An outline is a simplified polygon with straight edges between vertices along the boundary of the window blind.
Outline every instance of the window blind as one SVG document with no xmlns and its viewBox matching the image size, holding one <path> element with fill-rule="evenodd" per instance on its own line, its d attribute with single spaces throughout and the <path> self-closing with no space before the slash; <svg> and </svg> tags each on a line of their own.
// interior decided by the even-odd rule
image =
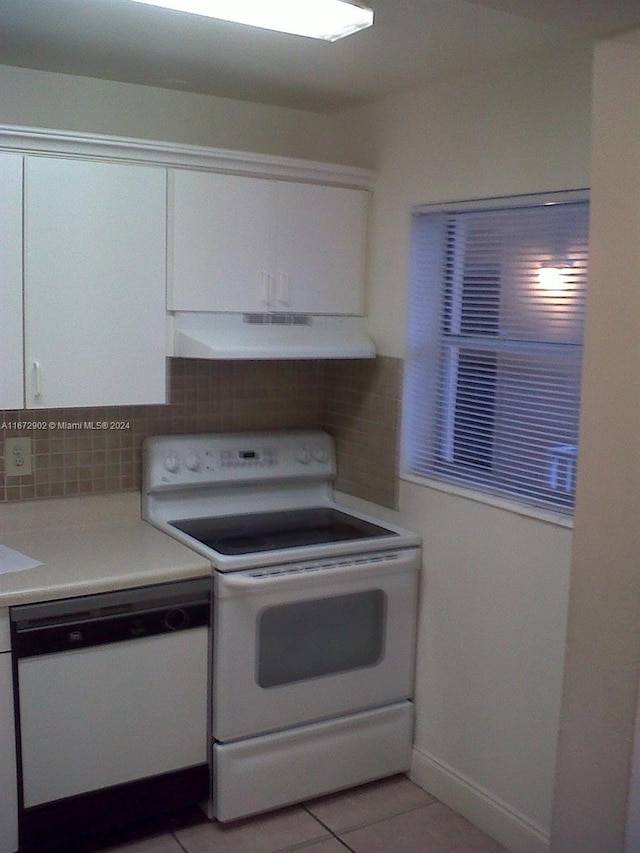
<svg viewBox="0 0 640 853">
<path fill-rule="evenodd" d="M 412 474 L 466 485 L 533 504 L 571 512 L 574 503 L 583 325 L 588 263 L 588 205 L 585 196 L 551 204 L 539 200 L 455 210 L 417 211 L 413 218 L 403 429 L 403 468 Z"/>
</svg>

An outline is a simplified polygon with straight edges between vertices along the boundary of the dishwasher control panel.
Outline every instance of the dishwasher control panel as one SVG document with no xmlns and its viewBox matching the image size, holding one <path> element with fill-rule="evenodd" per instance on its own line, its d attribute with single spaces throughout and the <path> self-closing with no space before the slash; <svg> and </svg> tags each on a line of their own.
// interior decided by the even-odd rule
<svg viewBox="0 0 640 853">
<path fill-rule="evenodd" d="M 13 648 L 18 659 L 137 639 L 210 625 L 210 595 L 211 581 L 207 578 L 114 592 L 19 606 L 10 608 L 13 637 Z"/>
</svg>

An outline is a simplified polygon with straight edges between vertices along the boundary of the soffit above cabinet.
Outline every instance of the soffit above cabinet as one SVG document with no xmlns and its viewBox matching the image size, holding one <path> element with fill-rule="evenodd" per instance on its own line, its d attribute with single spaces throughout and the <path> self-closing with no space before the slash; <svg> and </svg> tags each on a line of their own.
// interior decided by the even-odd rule
<svg viewBox="0 0 640 853">
<path fill-rule="evenodd" d="M 375 172 L 357 167 L 337 164 L 199 146 L 172 144 L 160 141 L 70 132 L 14 126 L 0 125 L 0 148 L 27 154 L 45 154 L 142 163 L 180 168 L 194 168 L 224 173 L 369 189 L 373 189 L 376 177 Z"/>
</svg>

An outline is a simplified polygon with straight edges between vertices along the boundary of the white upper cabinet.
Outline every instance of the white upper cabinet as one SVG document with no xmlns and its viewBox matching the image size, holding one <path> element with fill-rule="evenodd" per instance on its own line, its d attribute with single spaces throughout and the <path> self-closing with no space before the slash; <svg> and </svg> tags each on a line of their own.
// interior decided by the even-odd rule
<svg viewBox="0 0 640 853">
<path fill-rule="evenodd" d="M 170 312 L 186 312 L 180 322 L 198 320 L 197 312 L 319 314 L 338 316 L 315 325 L 319 335 L 331 336 L 331 324 L 361 323 L 346 318 L 363 316 L 368 205 L 375 174 L 355 167 L 224 150 L 0 125 L 0 410 L 162 404 L 167 401 L 166 374 L 167 355 L 172 352 Z M 262 357 L 282 357 L 279 339 L 271 351 L 271 337 Z"/>
<path fill-rule="evenodd" d="M 23 158 L 18 153 L 0 152 L 0 409 L 18 409 L 24 406 L 23 383 L 22 281 L 22 180 Z"/>
<path fill-rule="evenodd" d="M 262 312 L 269 311 L 329 314 L 363 314 L 368 193 L 364 190 L 185 170 L 171 170 L 169 199 L 168 308 L 174 311 Z"/>
<path fill-rule="evenodd" d="M 365 267 L 368 193 L 362 190 L 286 182 L 277 182 L 276 225 L 276 262 L 274 287 L 275 311 L 300 311 L 306 313 L 360 315 L 364 314 Z"/>
<path fill-rule="evenodd" d="M 66 158 L 33 156 L 25 159 L 24 237 L 25 335 L 26 408 L 121 405 L 166 402 L 165 337 L 166 170 L 160 167 Z"/>
<path fill-rule="evenodd" d="M 268 310 L 269 280 L 272 258 L 271 183 L 267 180 L 193 171 L 170 170 L 169 178 L 168 306 L 170 310 L 182 311 L 189 310 L 201 311 L 222 310 L 236 312 Z"/>
</svg>

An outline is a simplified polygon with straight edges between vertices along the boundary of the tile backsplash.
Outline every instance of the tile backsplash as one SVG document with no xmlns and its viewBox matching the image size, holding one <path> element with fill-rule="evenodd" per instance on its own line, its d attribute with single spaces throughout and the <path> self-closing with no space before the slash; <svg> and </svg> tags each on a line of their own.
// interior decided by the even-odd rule
<svg viewBox="0 0 640 853">
<path fill-rule="evenodd" d="M 0 501 L 7 501 L 135 490 L 141 487 L 141 445 L 145 436 L 155 434 L 293 428 L 324 428 L 335 437 L 338 457 L 337 489 L 392 508 L 396 503 L 398 434 L 402 360 L 381 357 L 364 361 L 203 361 L 191 359 L 170 359 L 170 404 L 153 406 L 0 411 Z M 4 439 L 11 436 L 31 436 L 34 468 L 30 476 L 4 476 Z"/>
<path fill-rule="evenodd" d="M 325 362 L 325 382 L 322 426 L 335 438 L 338 474 L 336 488 L 346 493 L 392 508 L 397 508 L 398 471 L 402 374 L 403 360 L 380 356 L 374 360 L 364 360 Z"/>
</svg>

